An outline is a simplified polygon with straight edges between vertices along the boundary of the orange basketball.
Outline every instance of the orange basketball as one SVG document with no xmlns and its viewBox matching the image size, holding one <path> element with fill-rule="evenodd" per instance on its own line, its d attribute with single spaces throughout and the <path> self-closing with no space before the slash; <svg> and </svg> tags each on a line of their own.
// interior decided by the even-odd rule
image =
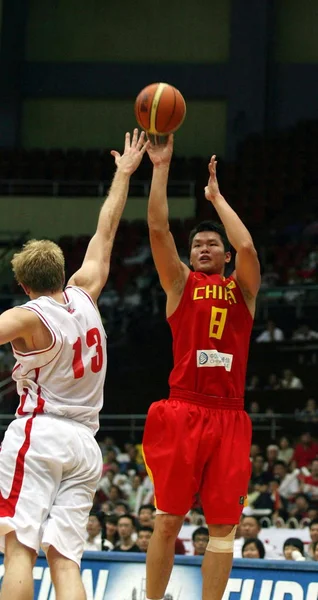
<svg viewBox="0 0 318 600">
<path fill-rule="evenodd" d="M 186 106 L 185 101 L 181 93 L 174 87 L 166 83 L 155 83 L 149 85 L 142 90 L 137 97 L 135 103 L 135 113 L 137 121 L 141 128 L 147 132 L 154 135 L 167 135 L 175 131 L 181 126 L 186 114 Z"/>
</svg>

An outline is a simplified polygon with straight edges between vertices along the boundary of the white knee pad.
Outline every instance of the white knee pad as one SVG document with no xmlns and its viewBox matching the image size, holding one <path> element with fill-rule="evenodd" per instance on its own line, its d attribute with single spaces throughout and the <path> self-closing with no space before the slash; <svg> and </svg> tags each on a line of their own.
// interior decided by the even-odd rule
<svg viewBox="0 0 318 600">
<path fill-rule="evenodd" d="M 208 544 L 206 550 L 211 552 L 220 553 L 233 553 L 235 535 L 237 527 L 237 525 L 235 525 L 232 530 L 227 536 L 223 537 L 214 537 L 210 536 Z"/>
</svg>

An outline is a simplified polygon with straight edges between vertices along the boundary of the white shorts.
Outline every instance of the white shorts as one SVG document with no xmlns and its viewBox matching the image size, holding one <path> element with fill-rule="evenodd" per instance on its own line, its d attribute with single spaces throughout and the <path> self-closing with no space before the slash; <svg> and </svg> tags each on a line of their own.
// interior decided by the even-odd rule
<svg viewBox="0 0 318 600">
<path fill-rule="evenodd" d="M 86 533 L 87 520 L 102 469 L 102 458 L 100 449 L 90 429 L 78 422 L 46 414 L 15 419 L 8 427 L 2 445 L 0 455 L 0 550 L 4 551 L 4 535 L 14 530 L 20 542 L 38 552 L 41 545 L 45 552 L 50 545 L 63 555 L 80 565 Z"/>
</svg>

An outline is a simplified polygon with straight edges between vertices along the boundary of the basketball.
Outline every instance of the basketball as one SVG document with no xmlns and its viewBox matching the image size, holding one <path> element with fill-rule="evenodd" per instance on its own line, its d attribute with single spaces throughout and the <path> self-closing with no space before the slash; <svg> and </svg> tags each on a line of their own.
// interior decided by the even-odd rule
<svg viewBox="0 0 318 600">
<path fill-rule="evenodd" d="M 155 83 L 149 85 L 142 90 L 137 97 L 135 103 L 135 116 L 140 127 L 150 134 L 158 136 L 165 136 L 176 131 L 181 126 L 186 114 L 186 103 L 181 93 L 174 87 L 166 83 Z"/>
</svg>

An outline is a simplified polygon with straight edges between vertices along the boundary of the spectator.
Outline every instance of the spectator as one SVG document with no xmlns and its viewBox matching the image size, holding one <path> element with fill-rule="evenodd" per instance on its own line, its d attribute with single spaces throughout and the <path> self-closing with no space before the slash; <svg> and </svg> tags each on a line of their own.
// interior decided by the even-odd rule
<svg viewBox="0 0 318 600">
<path fill-rule="evenodd" d="M 138 545 L 134 542 L 133 537 L 134 532 L 135 534 L 135 521 L 133 516 L 127 514 L 119 517 L 118 520 L 118 528 L 119 540 L 114 549 L 115 551 L 124 552 L 140 552 Z"/>
<path fill-rule="evenodd" d="M 300 438 L 300 442 L 296 445 L 293 459 L 297 467 L 299 468 L 307 466 L 316 458 L 318 457 L 318 444 L 312 440 L 311 433 L 307 431 L 302 434 Z"/>
<path fill-rule="evenodd" d="M 131 490 L 128 499 L 130 509 L 133 513 L 137 513 L 140 505 L 142 504 L 143 500 L 147 493 L 147 489 L 143 486 L 141 477 L 139 474 L 135 474 L 131 480 Z"/>
<path fill-rule="evenodd" d="M 267 446 L 266 451 L 266 456 L 267 460 L 264 466 L 265 471 L 270 475 L 272 476 L 273 472 L 273 467 L 275 463 L 277 460 L 279 448 L 276 444 L 271 444 Z"/>
<path fill-rule="evenodd" d="M 105 474 L 100 480 L 97 486 L 97 491 L 101 490 L 106 497 L 108 496 L 110 489 L 114 482 L 114 479 L 116 474 L 114 470 L 112 469 L 108 469 Z"/>
<path fill-rule="evenodd" d="M 100 511 L 107 515 L 113 512 L 114 508 L 114 504 L 108 501 L 103 501 L 100 506 Z"/>
<path fill-rule="evenodd" d="M 281 385 L 283 389 L 303 389 L 303 385 L 302 381 L 298 377 L 294 375 L 293 371 L 290 369 L 284 369 L 283 374 L 281 381 Z"/>
<path fill-rule="evenodd" d="M 265 548 L 263 543 L 257 538 L 252 538 L 250 539 L 245 541 L 242 547 L 242 557 L 245 558 L 251 558 L 249 559 L 255 558 L 264 559 L 265 555 Z"/>
<path fill-rule="evenodd" d="M 129 473 L 131 470 L 131 472 L 140 473 L 144 470 L 144 465 L 139 462 L 138 457 L 138 451 L 135 445 L 131 445 L 128 449 L 127 451 L 129 460 L 128 461 L 125 466 L 125 470 Z"/>
<path fill-rule="evenodd" d="M 116 502 L 122 499 L 123 495 L 118 485 L 111 485 L 109 491 L 108 495 L 108 499 L 115 504 L 116 504 Z"/>
<path fill-rule="evenodd" d="M 311 502 L 318 502 L 318 457 L 311 462 L 310 472 L 304 472 L 305 468 L 302 469 L 302 473 L 300 474 L 300 478 L 302 490 L 306 495 L 310 498 Z"/>
<path fill-rule="evenodd" d="M 255 341 L 258 343 L 263 343 L 280 342 L 284 340 L 284 334 L 282 330 L 278 328 L 272 320 L 269 320 L 267 323 L 266 329 L 257 337 Z"/>
<path fill-rule="evenodd" d="M 309 398 L 306 403 L 305 407 L 301 410 L 296 410 L 296 416 L 297 420 L 306 423 L 318 423 L 318 409 L 316 401 L 314 398 Z"/>
<path fill-rule="evenodd" d="M 310 506 L 308 510 L 308 517 L 309 521 L 308 526 L 310 523 L 310 522 L 317 519 L 318 521 L 318 508 L 316 508 L 312 506 Z"/>
<path fill-rule="evenodd" d="M 258 486 L 256 486 L 258 491 L 254 491 L 253 498 L 252 500 L 250 497 L 248 494 L 248 502 L 249 506 L 253 506 L 253 508 L 258 509 L 268 509 L 273 510 L 274 506 L 272 495 L 269 491 L 269 486 L 266 484 Z"/>
<path fill-rule="evenodd" d="M 269 483 L 269 491 L 272 502 L 273 509 L 272 516 L 272 523 L 277 527 L 283 526 L 285 524 L 285 520 L 289 517 L 286 508 L 288 503 L 280 493 L 280 481 L 278 477 L 273 477 Z"/>
<path fill-rule="evenodd" d="M 281 389 L 281 384 L 277 374 L 273 373 L 271 373 L 268 377 L 267 382 L 264 387 L 264 390 L 267 391 L 275 391 Z"/>
<path fill-rule="evenodd" d="M 199 508 L 194 508 L 190 511 L 189 516 L 189 523 L 198 527 L 206 525 L 205 524 L 205 520 L 202 509 L 198 507 Z"/>
<path fill-rule="evenodd" d="M 318 338 L 318 332 L 311 330 L 307 324 L 302 324 L 293 332 L 292 336 L 292 340 L 298 342 L 317 340 Z"/>
<path fill-rule="evenodd" d="M 84 546 L 84 550 L 95 551 L 102 551 L 102 532 L 104 525 L 104 513 L 98 512 L 92 510 L 89 515 L 88 522 L 86 527 L 87 533 L 87 537 Z"/>
<path fill-rule="evenodd" d="M 313 558 L 314 548 L 314 544 L 318 544 L 318 519 L 315 519 L 310 523 L 309 528 L 309 532 L 311 540 L 311 542 L 308 549 L 308 555 L 312 558 Z"/>
<path fill-rule="evenodd" d="M 155 510 L 155 506 L 151 504 L 145 504 L 140 506 L 138 513 L 138 519 L 141 526 L 146 526 L 153 527 L 153 514 Z"/>
<path fill-rule="evenodd" d="M 279 461 L 283 461 L 288 465 L 289 465 L 293 457 L 294 453 L 294 449 L 290 446 L 290 442 L 288 438 L 286 436 L 282 436 L 279 441 L 279 449 L 277 457 Z"/>
<path fill-rule="evenodd" d="M 116 457 L 119 455 L 120 451 L 119 447 L 115 444 L 114 438 L 108 435 L 104 438 L 103 442 L 106 448 L 109 450 L 111 449 L 115 453 Z M 108 283 L 107 285 L 107 290 L 108 288 Z"/>
<path fill-rule="evenodd" d="M 293 500 L 300 490 L 298 478 L 299 471 L 296 469 L 291 473 L 287 473 L 287 466 L 285 462 L 279 460 L 274 463 L 273 468 L 273 473 L 274 477 L 278 479 L 279 485 L 278 491 L 280 495 L 284 500 L 289 501 Z"/>
<path fill-rule="evenodd" d="M 250 455 L 250 459 L 253 460 L 256 456 L 257 454 L 261 454 L 260 446 L 257 444 L 253 443 L 251 444 Z"/>
<path fill-rule="evenodd" d="M 235 540 L 235 553 L 234 557 L 236 558 L 242 556 L 242 548 L 245 541 L 248 540 L 258 538 L 259 534 L 261 530 L 260 524 L 258 520 L 255 516 L 243 515 L 242 519 L 240 524 L 241 538 Z M 264 545 L 266 558 L 271 559 L 276 559 L 280 558 L 280 556 L 276 549 L 272 545 L 265 541 L 263 543 Z"/>
<path fill-rule="evenodd" d="M 108 515 L 106 518 L 105 524 L 104 537 L 102 541 L 102 550 L 106 551 L 113 550 L 115 546 L 119 541 L 118 528 L 117 523 L 118 525 L 118 517 L 115 515 Z"/>
<path fill-rule="evenodd" d="M 147 553 L 149 542 L 153 532 L 152 528 L 148 526 L 141 526 L 138 531 L 136 543 L 138 547 L 140 552 Z"/>
<path fill-rule="evenodd" d="M 315 542 L 313 545 L 313 554 L 312 559 L 316 561 L 318 561 L 318 542 Z"/>
<path fill-rule="evenodd" d="M 296 496 L 295 501 L 295 508 L 293 508 L 290 512 L 291 517 L 293 517 L 299 521 L 299 522 L 307 517 L 308 517 L 309 501 L 307 496 L 304 493 L 300 493 Z"/>
<path fill-rule="evenodd" d="M 252 471 L 250 480 L 256 490 L 257 487 L 268 483 L 269 479 L 268 474 L 264 470 L 265 460 L 262 454 L 260 453 L 254 457 L 252 464 Z"/>
<path fill-rule="evenodd" d="M 194 555 L 196 555 L 203 556 L 205 553 L 207 545 L 209 541 L 209 533 L 208 528 L 204 527 L 200 527 L 195 530 L 194 531 L 192 535 L 192 540 L 194 551 Z"/>
<path fill-rule="evenodd" d="M 283 547 L 283 552 L 285 559 L 289 560 L 300 561 L 305 561 L 304 550 L 304 545 L 301 539 L 297 538 L 289 538 L 285 540 Z"/>
<path fill-rule="evenodd" d="M 259 376 L 255 374 L 254 373 L 249 380 L 246 385 L 246 389 L 247 391 L 251 391 L 260 390 L 261 389 Z M 251 411 L 252 405 L 255 405 L 255 408 L 258 407 L 258 409 L 254 411 L 255 413 L 260 412 L 259 405 L 257 401 L 251 402 L 249 412 L 253 412 L 252 410 Z"/>
<path fill-rule="evenodd" d="M 114 513 L 116 515 L 119 517 L 119 516 L 124 515 L 129 513 L 129 507 L 127 503 L 122 500 L 119 500 L 115 502 Z"/>
</svg>

